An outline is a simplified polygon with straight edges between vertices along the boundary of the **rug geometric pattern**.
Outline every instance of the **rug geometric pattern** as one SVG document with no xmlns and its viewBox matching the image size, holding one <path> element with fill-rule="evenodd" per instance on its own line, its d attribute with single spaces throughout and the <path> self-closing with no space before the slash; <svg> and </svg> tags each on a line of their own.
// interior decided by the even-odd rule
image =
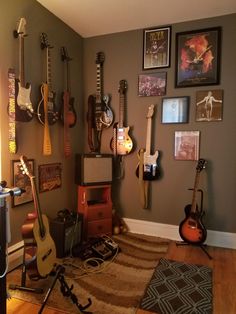
<svg viewBox="0 0 236 314">
<path fill-rule="evenodd" d="M 157 267 L 154 272 L 151 280 L 142 299 L 140 308 L 161 314 L 208 314 L 212 313 L 212 271 L 209 267 L 205 266 L 187 264 L 182 262 L 173 261 L 161 258 Z"/>
</svg>

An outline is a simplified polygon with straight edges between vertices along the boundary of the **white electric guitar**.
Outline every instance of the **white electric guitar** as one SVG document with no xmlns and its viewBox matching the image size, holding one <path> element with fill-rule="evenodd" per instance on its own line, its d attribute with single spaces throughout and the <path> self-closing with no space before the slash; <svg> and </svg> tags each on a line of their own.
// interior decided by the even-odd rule
<svg viewBox="0 0 236 314">
<path fill-rule="evenodd" d="M 152 119 L 154 112 L 154 106 L 153 104 L 149 106 L 147 116 L 146 115 L 147 121 L 147 125 L 146 144 L 146 148 L 144 153 L 143 168 L 143 180 L 151 181 L 152 180 L 158 179 L 160 175 L 160 172 L 157 164 L 157 160 L 160 152 L 156 151 L 152 156 L 151 151 L 151 135 L 152 123 Z M 136 176 L 139 177 L 139 164 L 136 170 Z"/>
</svg>

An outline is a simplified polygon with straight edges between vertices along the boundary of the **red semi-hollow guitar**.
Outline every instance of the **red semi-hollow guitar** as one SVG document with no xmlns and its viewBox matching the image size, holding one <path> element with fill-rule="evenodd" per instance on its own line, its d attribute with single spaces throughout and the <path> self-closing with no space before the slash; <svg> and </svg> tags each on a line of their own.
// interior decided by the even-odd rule
<svg viewBox="0 0 236 314">
<path fill-rule="evenodd" d="M 199 211 L 197 204 L 196 197 L 196 192 L 197 192 L 200 175 L 200 172 L 205 168 L 206 162 L 204 159 L 199 159 L 198 164 L 196 168 L 196 174 L 194 187 L 193 189 L 193 193 L 192 204 L 190 204 L 185 207 L 185 211 L 186 217 L 180 224 L 179 229 L 179 233 L 182 239 L 186 242 L 190 244 L 201 244 L 205 242 L 207 235 L 207 231 L 205 227 L 202 222 L 202 217 L 204 213 L 203 211 Z"/>
</svg>

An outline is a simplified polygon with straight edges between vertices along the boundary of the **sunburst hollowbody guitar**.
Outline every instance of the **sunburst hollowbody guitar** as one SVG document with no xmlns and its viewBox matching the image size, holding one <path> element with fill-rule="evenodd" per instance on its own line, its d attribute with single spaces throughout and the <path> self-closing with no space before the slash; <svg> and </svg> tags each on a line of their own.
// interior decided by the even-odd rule
<svg viewBox="0 0 236 314">
<path fill-rule="evenodd" d="M 40 206 L 35 183 L 35 176 L 31 172 L 26 156 L 21 156 L 20 159 L 22 168 L 22 172 L 28 176 L 30 180 L 31 184 L 34 203 L 35 209 L 35 213 L 30 213 L 27 218 L 22 227 L 22 235 L 25 245 L 26 253 L 32 254 L 31 265 L 29 265 L 30 271 L 30 276 L 33 278 L 40 277 L 44 277 L 48 275 L 53 269 L 54 265 L 56 262 L 56 249 L 55 244 L 50 234 L 49 229 L 49 224 L 48 219 L 46 215 L 42 213 Z"/>
<path fill-rule="evenodd" d="M 29 83 L 25 84 L 24 63 L 24 38 L 27 36 L 25 30 L 26 22 L 25 18 L 21 18 L 18 24 L 17 28 L 18 29 L 13 32 L 15 38 L 19 38 L 19 79 L 17 79 L 16 90 L 16 98 L 15 115 L 15 119 L 16 121 L 27 122 L 31 121 L 34 115 L 34 112 L 32 104 L 30 97 L 31 91 L 31 86 Z"/>
<path fill-rule="evenodd" d="M 129 154 L 132 150 L 133 146 L 133 143 L 131 138 L 129 135 L 129 127 L 124 127 L 124 110 L 126 101 L 127 81 L 125 80 L 121 80 L 119 84 L 120 103 L 119 104 L 119 122 L 114 125 L 116 125 L 115 130 L 115 138 L 113 137 L 111 141 L 111 148 L 116 155 L 125 155 Z"/>
<path fill-rule="evenodd" d="M 45 84 L 46 82 L 48 86 L 48 90 L 47 111 L 47 120 L 50 126 L 57 122 L 59 117 L 57 112 L 56 107 L 55 101 L 56 95 L 52 88 L 52 81 L 51 60 L 51 54 L 50 52 L 53 47 L 49 44 L 47 36 L 44 32 L 41 35 L 41 49 L 46 51 L 46 77 Z M 37 114 L 39 121 L 41 124 L 45 124 L 45 120 L 44 101 L 44 84 L 42 84 L 41 87 L 41 95 L 42 97 L 38 105 L 37 110 Z"/>
<path fill-rule="evenodd" d="M 196 169 L 196 174 L 194 186 L 193 191 L 192 204 L 190 204 L 185 207 L 185 214 L 186 216 L 184 220 L 180 223 L 179 230 L 180 235 L 183 240 L 188 243 L 193 244 L 201 244 L 205 242 L 207 236 L 207 232 L 205 227 L 202 222 L 202 218 L 204 214 L 204 212 L 199 210 L 197 205 L 196 196 L 197 191 L 199 182 L 200 174 L 200 172 L 204 169 L 206 165 L 206 161 L 203 159 L 199 159 Z"/>
<path fill-rule="evenodd" d="M 149 106 L 147 116 L 146 115 L 147 121 L 147 125 L 146 144 L 146 148 L 144 152 L 143 161 L 143 180 L 151 181 L 159 178 L 160 176 L 160 172 L 159 168 L 157 164 L 157 161 L 159 154 L 158 150 L 157 152 L 156 150 L 154 154 L 151 154 L 151 135 L 152 123 L 152 119 L 154 112 L 154 106 L 153 104 Z M 136 170 L 136 176 L 139 177 L 139 164 Z"/>
</svg>

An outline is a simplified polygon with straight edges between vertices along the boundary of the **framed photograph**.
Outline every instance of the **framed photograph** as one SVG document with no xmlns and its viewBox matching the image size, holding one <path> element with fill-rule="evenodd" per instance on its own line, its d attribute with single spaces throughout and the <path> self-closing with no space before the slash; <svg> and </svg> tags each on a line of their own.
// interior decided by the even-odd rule
<svg viewBox="0 0 236 314">
<path fill-rule="evenodd" d="M 28 203 L 33 201 L 33 197 L 31 184 L 30 180 L 28 176 L 22 173 L 20 160 L 12 160 L 12 183 L 14 187 L 18 187 L 26 191 L 19 196 L 13 196 L 12 199 L 12 207 L 15 207 L 23 204 Z M 31 173 L 34 174 L 34 160 L 32 159 L 28 159 L 28 167 Z"/>
<path fill-rule="evenodd" d="M 62 164 L 60 163 L 54 163 L 50 164 L 38 165 L 39 183 L 39 192 L 44 192 L 53 190 L 61 187 L 62 177 L 61 179 L 62 168 Z"/>
<path fill-rule="evenodd" d="M 176 87 L 187 87 L 209 85 L 219 84 L 220 78 L 220 59 L 221 37 L 221 27 L 218 27 L 179 33 L 176 34 L 176 81 L 175 83 Z"/>
<path fill-rule="evenodd" d="M 166 94 L 166 79 L 167 75 L 166 72 L 156 72 L 158 73 L 144 74 L 139 75 L 138 80 L 138 96 L 162 96 Z"/>
<path fill-rule="evenodd" d="M 182 97 L 167 97 L 162 99 L 162 123 L 186 123 L 188 122 L 189 112 L 189 102 L 190 98 L 189 96 L 186 96 Z"/>
<path fill-rule="evenodd" d="M 223 90 L 207 90 L 203 91 L 197 91 L 196 94 L 196 121 L 220 121 L 222 120 L 223 104 Z"/>
<path fill-rule="evenodd" d="M 175 131 L 175 151 L 174 156 L 176 160 L 198 160 L 199 158 L 199 145 L 200 131 Z"/>
<path fill-rule="evenodd" d="M 148 29 L 144 30 L 143 41 L 143 69 L 151 69 L 169 67 L 170 65 L 170 54 L 171 32 L 171 28 L 169 25 L 168 27 L 156 28 Z"/>
</svg>

